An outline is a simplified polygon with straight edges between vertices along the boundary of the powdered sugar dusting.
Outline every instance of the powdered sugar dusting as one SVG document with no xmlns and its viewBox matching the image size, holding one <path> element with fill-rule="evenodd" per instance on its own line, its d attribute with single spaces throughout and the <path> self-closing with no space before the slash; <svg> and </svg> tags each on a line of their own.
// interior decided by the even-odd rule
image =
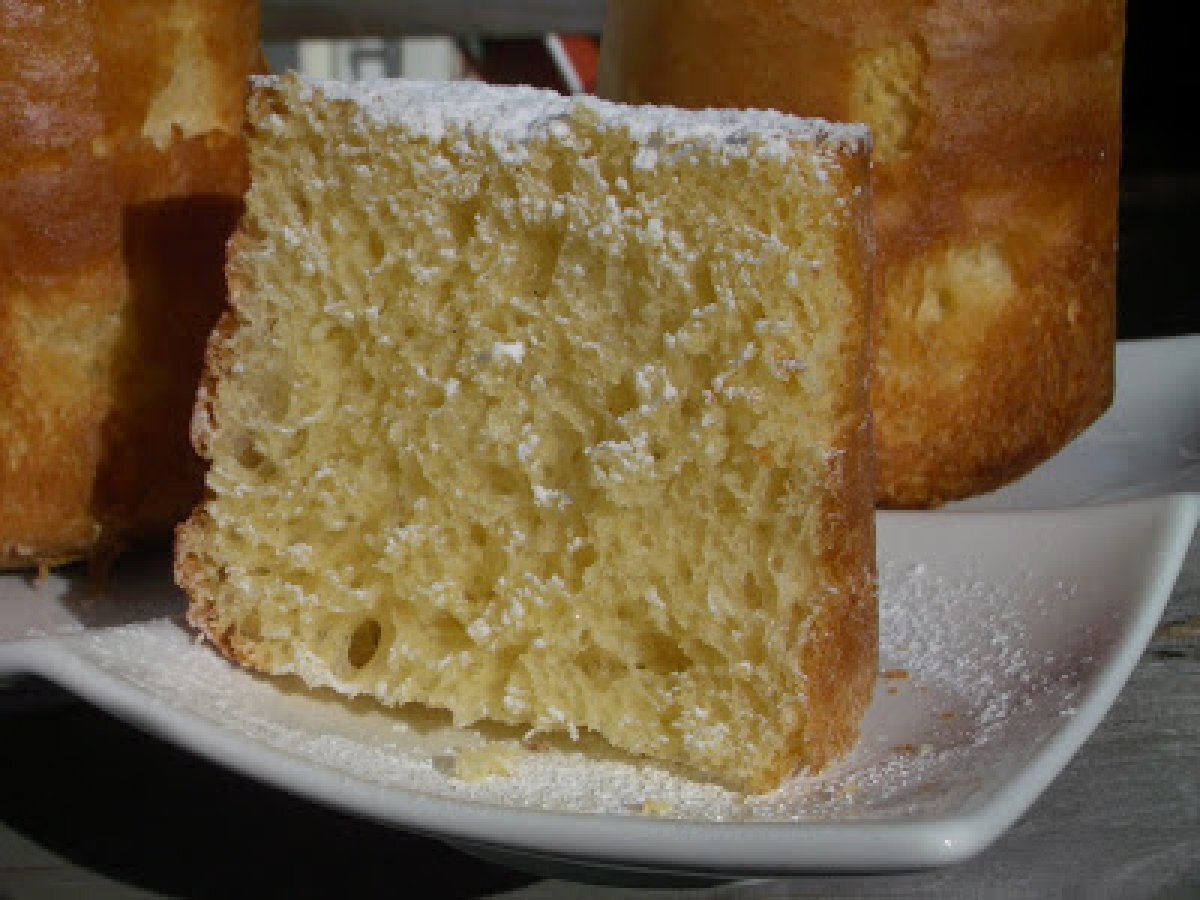
<svg viewBox="0 0 1200 900">
<path fill-rule="evenodd" d="M 1033 645 L 1040 621 L 1059 614 L 1061 604 L 1079 590 L 1074 584 L 1020 572 L 1000 583 L 959 571 L 949 578 L 923 563 L 889 561 L 881 565 L 881 671 L 874 703 L 857 749 L 833 770 L 817 778 L 795 778 L 758 805 L 759 813 L 776 819 L 839 816 L 873 817 L 933 813 L 958 799 L 955 794 L 977 790 L 979 766 L 1003 764 L 1012 756 L 1026 753 L 1056 715 L 1071 715 L 1080 675 L 1094 660 L 1064 652 L 1064 648 L 1040 649 Z"/>
<path fill-rule="evenodd" d="M 1077 585 L 1034 574 L 1010 573 L 1002 579 L 973 574 L 969 566 L 946 572 L 918 561 L 891 559 L 881 564 L 881 675 L 860 743 L 849 757 L 819 776 L 797 775 L 771 794 L 749 797 L 626 757 L 591 738 L 531 736 L 506 728 L 460 729 L 440 714 L 419 709 L 386 710 L 372 703 L 301 691 L 290 682 L 255 677 L 227 663 L 168 618 L 66 638 L 93 661 L 173 709 L 179 709 L 280 754 L 380 787 L 524 808 L 721 821 L 776 821 L 891 818 L 945 810 L 977 790 L 988 772 L 1013 766 L 1069 716 L 1081 679 L 1093 662 L 1086 653 L 1038 643 L 1038 631 L 1076 598 Z M 491 744 L 505 754 L 501 775 L 470 781 L 457 777 L 456 758 Z"/>
<path fill-rule="evenodd" d="M 651 167 L 672 156 L 680 147 L 699 142 L 719 144 L 732 154 L 762 153 L 777 159 L 791 158 L 797 141 L 807 144 L 806 153 L 816 145 L 856 152 L 869 147 L 869 133 L 865 126 L 793 116 L 770 110 L 686 110 L 664 106 L 636 106 L 605 101 L 591 96 L 566 97 L 552 91 L 522 86 L 501 86 L 466 80 L 426 81 L 408 79 L 324 80 L 291 75 L 255 77 L 254 82 L 258 87 L 279 87 L 283 78 L 295 78 L 309 95 L 320 94 L 328 100 L 353 103 L 367 119 L 383 125 L 398 126 L 437 142 L 456 132 L 489 136 L 500 156 L 520 159 L 523 145 L 532 139 L 566 136 L 563 120 L 578 112 L 593 118 L 601 128 L 620 128 L 642 146 L 634 166 Z"/>
</svg>

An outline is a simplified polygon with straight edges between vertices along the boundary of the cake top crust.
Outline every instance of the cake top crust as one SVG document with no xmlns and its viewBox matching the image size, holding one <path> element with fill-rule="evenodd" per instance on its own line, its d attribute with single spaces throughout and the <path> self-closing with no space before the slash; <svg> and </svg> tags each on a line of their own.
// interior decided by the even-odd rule
<svg viewBox="0 0 1200 900">
<path fill-rule="evenodd" d="M 260 88 L 282 88 L 289 79 L 305 94 L 319 94 L 330 101 L 354 103 L 374 124 L 405 127 L 409 132 L 436 141 L 455 131 L 487 136 L 517 152 L 524 144 L 562 129 L 562 120 L 581 110 L 591 116 L 598 127 L 619 129 L 647 149 L 702 143 L 734 156 L 769 154 L 786 160 L 798 152 L 809 154 L 824 149 L 832 154 L 867 152 L 870 147 L 870 131 L 865 125 L 801 117 L 765 109 L 685 109 L 668 106 L 632 105 L 603 100 L 590 95 L 570 97 L 549 90 L 525 86 L 495 85 L 466 80 L 434 81 L 389 78 L 354 81 L 333 81 L 289 73 L 282 75 L 254 76 L 253 85 Z"/>
</svg>

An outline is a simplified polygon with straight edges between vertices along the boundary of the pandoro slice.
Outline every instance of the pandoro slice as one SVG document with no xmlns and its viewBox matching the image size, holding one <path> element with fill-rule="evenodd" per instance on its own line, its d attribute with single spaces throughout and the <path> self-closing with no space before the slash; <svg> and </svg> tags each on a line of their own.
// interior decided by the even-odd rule
<svg viewBox="0 0 1200 900">
<path fill-rule="evenodd" d="M 212 339 L 192 428 L 197 450 L 210 462 L 207 497 L 177 533 L 176 577 L 190 597 L 189 620 L 231 659 L 251 668 L 395 705 L 414 702 L 449 710 L 460 725 L 491 719 L 537 733 L 594 731 L 616 747 L 742 790 L 767 791 L 798 767 L 817 769 L 852 745 L 875 682 L 877 627 L 869 387 L 870 235 L 867 131 L 767 112 L 685 112 L 464 82 L 315 82 L 290 75 L 256 80 L 249 107 L 251 178 L 246 214 L 228 252 L 231 307 Z"/>
</svg>

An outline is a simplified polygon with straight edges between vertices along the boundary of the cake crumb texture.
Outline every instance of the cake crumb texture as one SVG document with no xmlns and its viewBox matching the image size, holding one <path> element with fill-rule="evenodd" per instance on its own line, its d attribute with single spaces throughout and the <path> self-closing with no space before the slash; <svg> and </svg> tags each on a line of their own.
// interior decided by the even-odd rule
<svg viewBox="0 0 1200 900">
<path fill-rule="evenodd" d="M 876 622 L 869 409 L 870 228 L 866 130 L 773 114 L 703 113 L 627 107 L 525 89 L 395 82 L 343 85 L 283 77 L 258 80 L 250 102 L 251 187 L 228 267 L 232 306 L 213 337 L 192 431 L 210 465 L 207 497 L 177 535 L 176 576 L 191 598 L 188 618 L 239 663 L 395 705 L 414 701 L 449 710 L 459 725 L 493 719 L 541 733 L 597 733 L 616 747 L 744 790 L 767 790 L 799 766 L 817 769 L 852 745 L 875 677 Z"/>
</svg>

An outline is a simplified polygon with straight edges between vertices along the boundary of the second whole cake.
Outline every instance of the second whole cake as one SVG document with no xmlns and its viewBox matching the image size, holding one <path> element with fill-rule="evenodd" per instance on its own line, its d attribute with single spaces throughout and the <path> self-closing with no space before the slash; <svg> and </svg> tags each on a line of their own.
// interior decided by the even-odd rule
<svg viewBox="0 0 1200 900">
<path fill-rule="evenodd" d="M 614 0 L 608 3 L 598 90 L 616 100 L 698 106 L 762 107 L 869 124 L 872 130 L 876 271 L 874 406 L 881 506 L 926 507 L 988 491 L 1019 477 L 1060 449 L 1109 407 L 1114 375 L 1117 221 L 1125 3 L 1121 0 L 874 0 L 862 4 L 841 0 Z"/>
<path fill-rule="evenodd" d="M 176 577 L 190 597 L 189 620 L 229 657 L 248 667 L 394 705 L 415 702 L 449 710 L 459 725 L 492 719 L 534 734 L 595 732 L 620 749 L 747 791 L 769 790 L 797 768 L 818 769 L 852 746 L 875 681 L 877 628 L 869 387 L 870 230 L 866 130 L 773 114 L 639 109 L 526 89 L 407 82 L 327 83 L 288 77 L 257 80 L 250 104 L 251 189 L 228 264 L 232 306 L 213 337 L 192 431 L 209 465 L 208 495 L 177 534 Z"/>
<path fill-rule="evenodd" d="M 0 569 L 45 567 L 83 558 L 101 565 L 131 542 L 165 541 L 201 495 L 203 468 L 187 442 L 189 412 L 199 379 L 205 341 L 225 302 L 224 248 L 239 215 L 247 177 L 242 129 L 247 76 L 261 66 L 256 0 L 0 0 Z"/>
</svg>

